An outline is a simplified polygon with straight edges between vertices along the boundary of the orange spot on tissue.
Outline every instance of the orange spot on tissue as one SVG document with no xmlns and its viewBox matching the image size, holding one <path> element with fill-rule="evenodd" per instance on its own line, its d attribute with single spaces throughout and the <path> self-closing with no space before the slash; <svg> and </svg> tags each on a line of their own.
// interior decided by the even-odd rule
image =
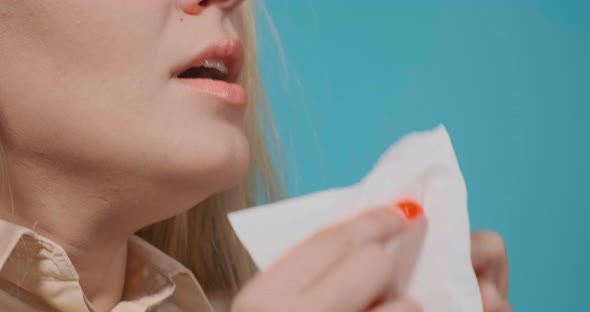
<svg viewBox="0 0 590 312">
<path fill-rule="evenodd" d="M 421 204 L 413 200 L 403 200 L 398 202 L 395 205 L 399 210 L 405 217 L 406 219 L 411 221 L 420 217 L 425 213 Z"/>
</svg>

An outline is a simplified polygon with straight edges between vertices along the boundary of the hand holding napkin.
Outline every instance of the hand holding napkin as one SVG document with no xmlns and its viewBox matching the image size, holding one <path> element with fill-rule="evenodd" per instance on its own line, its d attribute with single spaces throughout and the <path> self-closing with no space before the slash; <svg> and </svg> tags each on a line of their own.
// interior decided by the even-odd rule
<svg viewBox="0 0 590 312">
<path fill-rule="evenodd" d="M 422 204 L 424 211 L 424 222 L 390 244 L 397 258 L 396 277 L 392 282 L 397 292 L 405 294 L 417 301 L 426 312 L 483 312 L 480 293 L 470 257 L 470 232 L 465 184 L 448 134 L 442 125 L 431 131 L 408 135 L 390 148 L 381 158 L 370 173 L 359 183 L 350 187 L 328 190 L 305 196 L 245 210 L 230 214 L 229 219 L 236 233 L 262 271 L 289 249 L 323 227 L 339 222 L 370 208 L 391 205 L 403 200 L 414 200 Z"/>
</svg>

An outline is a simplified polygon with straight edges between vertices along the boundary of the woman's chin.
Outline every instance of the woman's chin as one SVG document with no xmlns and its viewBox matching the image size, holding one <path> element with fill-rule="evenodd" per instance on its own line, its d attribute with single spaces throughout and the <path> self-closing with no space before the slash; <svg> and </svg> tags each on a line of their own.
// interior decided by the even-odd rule
<svg viewBox="0 0 590 312">
<path fill-rule="evenodd" d="M 205 171 L 208 171 L 199 177 L 195 176 L 196 180 L 201 181 L 204 188 L 209 188 L 211 193 L 215 193 L 229 189 L 237 185 L 241 181 L 248 171 L 250 159 L 249 155 L 249 151 L 237 151 L 229 155 L 224 155 L 227 157 L 219 157 L 212 162 L 210 167 Z"/>
<path fill-rule="evenodd" d="M 165 176 L 164 180 L 167 185 L 177 188 L 176 191 L 183 192 L 193 192 L 203 194 L 207 197 L 214 194 L 231 188 L 240 182 L 247 172 L 249 167 L 250 157 L 250 153 L 248 143 L 245 139 L 239 140 L 220 141 L 215 144 L 208 145 L 206 149 L 195 150 L 194 152 L 188 153 L 184 150 L 185 156 L 179 153 L 172 156 L 171 160 L 165 167 L 161 173 Z"/>
</svg>

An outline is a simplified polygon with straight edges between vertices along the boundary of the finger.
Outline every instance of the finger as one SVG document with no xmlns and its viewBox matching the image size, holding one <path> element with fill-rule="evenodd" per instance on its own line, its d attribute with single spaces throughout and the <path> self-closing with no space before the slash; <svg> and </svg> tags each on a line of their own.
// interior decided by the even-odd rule
<svg viewBox="0 0 590 312">
<path fill-rule="evenodd" d="M 389 302 L 384 303 L 384 304 L 370 310 L 367 312 L 422 312 L 423 310 L 417 303 L 412 300 L 408 299 L 397 299 L 397 300 Z"/>
<path fill-rule="evenodd" d="M 491 283 L 487 281 L 480 281 L 479 285 L 482 297 L 482 300 L 484 308 L 484 312 L 511 312 L 513 311 L 505 296 L 503 296 L 497 288 Z"/>
<path fill-rule="evenodd" d="M 333 267 L 340 261 L 356 250 L 372 243 L 386 243 L 405 229 L 407 222 L 399 211 L 391 207 L 383 207 L 366 212 L 352 219 L 320 231 L 282 257 L 276 264 L 271 267 L 265 276 L 274 280 L 283 288 L 287 287 L 294 290 L 304 289 L 320 277 L 324 272 Z M 289 285 L 284 285 L 284 280 L 290 280 Z"/>
<path fill-rule="evenodd" d="M 319 311 L 363 311 L 370 307 L 372 303 L 376 301 L 384 295 L 393 284 L 395 263 L 393 254 L 387 251 L 384 245 L 378 244 L 373 244 L 364 247 L 334 267 L 325 272 L 323 278 L 312 285 L 303 293 L 304 300 Z"/>
<path fill-rule="evenodd" d="M 472 260 L 475 271 L 479 279 L 484 279 L 493 283 L 504 297 L 508 296 L 509 282 L 509 267 L 506 249 L 502 238 L 496 233 L 484 231 L 472 235 Z"/>
</svg>

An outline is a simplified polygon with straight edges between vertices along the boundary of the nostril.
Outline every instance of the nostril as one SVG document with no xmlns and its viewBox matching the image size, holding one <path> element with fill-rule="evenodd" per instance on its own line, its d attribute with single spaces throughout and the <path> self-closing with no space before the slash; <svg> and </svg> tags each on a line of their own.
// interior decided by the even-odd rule
<svg viewBox="0 0 590 312">
<path fill-rule="evenodd" d="M 195 15 L 201 13 L 205 8 L 211 4 L 211 0 L 178 0 L 178 3 L 180 7 L 184 12 L 188 14 Z"/>
<path fill-rule="evenodd" d="M 231 9 L 243 1 L 241 0 L 177 0 L 180 6 L 186 13 L 194 15 L 199 14 L 204 10 L 214 5 L 217 5 L 225 10 Z"/>
</svg>

